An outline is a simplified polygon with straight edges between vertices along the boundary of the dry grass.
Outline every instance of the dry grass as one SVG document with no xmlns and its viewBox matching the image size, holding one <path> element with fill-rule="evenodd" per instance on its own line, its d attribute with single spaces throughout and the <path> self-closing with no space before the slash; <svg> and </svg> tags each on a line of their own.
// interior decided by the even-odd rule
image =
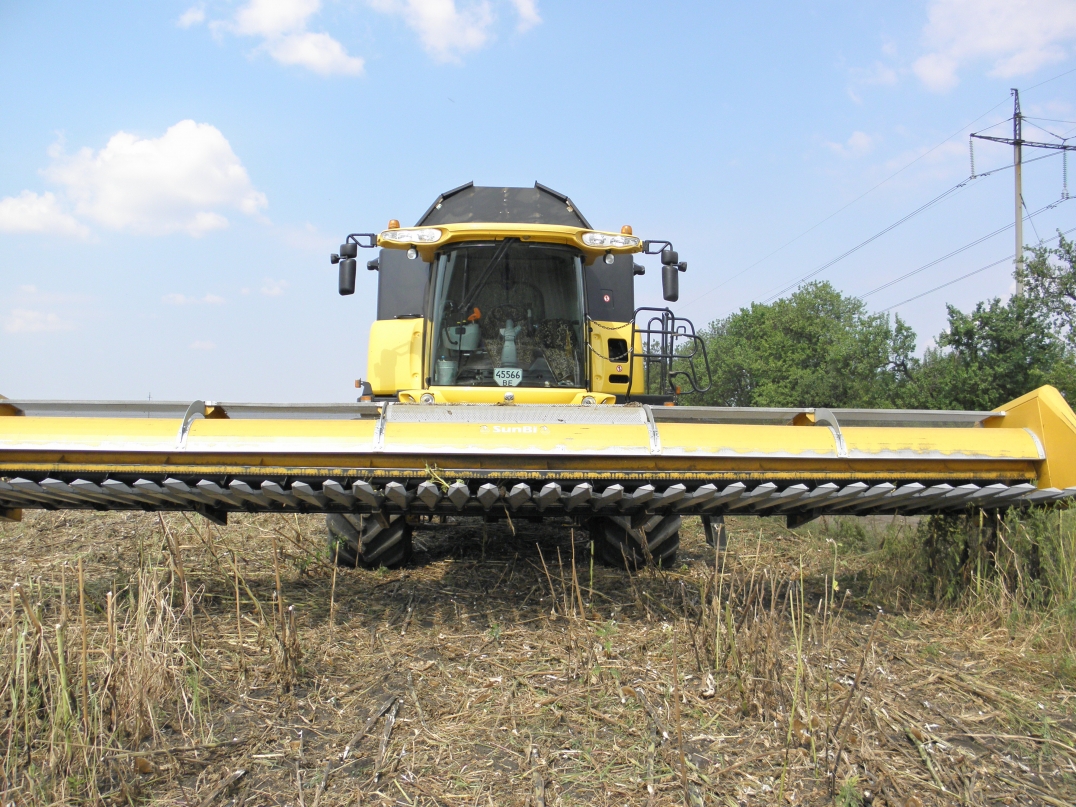
<svg viewBox="0 0 1076 807">
<path fill-rule="evenodd" d="M 418 564 L 398 572 L 334 571 L 325 556 L 322 518 L 251 515 L 224 530 L 180 515 L 33 513 L 21 524 L 0 527 L 0 677 L 0 804 L 334 805 L 339 804 L 482 805 L 1029 804 L 1076 804 L 1076 699 L 1052 661 L 1066 649 L 1056 622 L 987 606 L 985 595 L 964 606 L 938 611 L 915 603 L 904 562 L 909 530 L 876 525 L 853 541 L 834 524 L 792 534 L 769 520 L 732 521 L 728 551 L 717 556 L 689 520 L 678 569 L 637 575 L 592 566 L 585 543 L 573 548 L 568 530 L 528 524 L 466 525 L 419 535 Z"/>
</svg>

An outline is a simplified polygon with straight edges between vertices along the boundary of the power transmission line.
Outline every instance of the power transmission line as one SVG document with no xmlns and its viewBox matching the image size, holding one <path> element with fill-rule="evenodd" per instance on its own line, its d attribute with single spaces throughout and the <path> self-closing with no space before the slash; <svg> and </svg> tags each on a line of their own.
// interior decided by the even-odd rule
<svg viewBox="0 0 1076 807">
<path fill-rule="evenodd" d="M 974 174 L 976 178 L 983 177 L 1009 170 L 1013 170 L 1014 166 L 1011 164 L 997 167 L 988 171 Z M 1023 160 L 1023 164 L 1026 165 L 1038 161 L 1056 157 L 1062 152 L 1056 151 L 1055 152 L 1032 158 Z"/>
<path fill-rule="evenodd" d="M 975 174 L 931 200 L 899 220 L 837 257 L 764 299 L 763 303 L 769 303 L 834 265 L 934 205 L 953 193 L 965 187 L 972 181 L 1014 168 L 1013 164 L 993 169 L 989 171 Z M 1054 156 L 1057 153 L 1023 161 L 1024 164 Z M 980 242 L 984 238 L 944 257 L 950 257 Z M 1038 210 L 1033 216 L 1053 206 L 1053 205 Z M 946 258 L 942 258 L 922 268 L 926 268 Z M 1000 231 L 1011 228 L 1013 224 Z"/>
<path fill-rule="evenodd" d="M 703 298 L 754 268 L 786 248 L 864 198 L 877 189 L 888 182 L 919 161 L 935 151 L 953 138 L 991 113 L 1006 101 L 1002 101 L 981 115 L 918 156 L 890 175 L 857 197 L 780 246 L 763 257 L 694 298 L 683 307 L 688 307 L 697 303 Z"/>
<path fill-rule="evenodd" d="M 864 299 L 888 288 L 936 265 L 1012 228 L 1014 224 L 1008 224 L 980 238 L 901 276 L 885 283 L 859 296 L 861 300 Z"/>
<path fill-rule="evenodd" d="M 878 188 L 885 184 L 922 159 L 935 151 L 961 132 L 967 129 L 1007 102 L 1003 101 L 997 104 L 935 145 L 912 160 L 890 175 L 875 185 L 870 188 L 862 194 L 797 235 L 777 248 L 743 269 L 730 276 L 716 285 L 698 295 L 692 300 L 686 303 L 683 307 L 689 307 L 699 302 L 710 294 L 759 265 L 797 241 L 848 208 L 857 203 Z M 1035 89 L 1072 73 L 1076 71 L 1076 67 L 1056 75 L 1026 89 L 1028 90 Z M 978 175 L 979 176 L 986 176 L 999 170 L 1006 170 L 1004 168 Z M 770 297 L 765 302 L 775 299 L 775 297 Z M 836 260 L 839 260 L 851 253 L 850 252 Z M 892 228 L 891 227 L 879 234 L 880 235 Z M 851 251 L 853 252 L 860 247 L 856 247 Z M 951 189 L 944 196 L 955 189 Z M 920 211 L 916 211 L 913 215 L 917 214 Z M 778 296 L 785 292 L 781 291 Z M 865 242 L 862 246 L 870 242 Z"/>
<path fill-rule="evenodd" d="M 1013 149 L 1014 183 L 1014 207 L 1015 245 L 1014 256 L 1017 273 L 1017 295 L 1021 294 L 1022 289 L 1019 271 L 1023 264 L 1024 241 L 1022 224 L 1023 220 L 1022 211 L 1027 209 L 1022 196 L 1022 151 L 1024 146 L 1035 148 L 1054 149 L 1063 151 L 1076 150 L 1076 146 L 1067 145 L 1067 139 L 1047 132 L 1063 142 L 1057 143 L 1038 142 L 1023 139 L 1022 134 L 1023 117 L 1020 104 L 1019 90 L 1014 87 L 1011 91 L 1014 101 L 1014 108 L 1012 117 L 1013 131 L 1012 137 L 989 136 L 981 133 L 971 133 L 970 138 L 996 142 L 1011 145 Z"/>
<path fill-rule="evenodd" d="M 1037 228 L 1033 220 L 1034 216 L 1028 209 L 1026 205 L 1026 201 L 1022 200 L 1024 210 L 1027 214 L 1024 218 L 1024 220 L 1029 222 L 1031 225 L 1036 238 L 1041 245 L 1042 239 L 1037 231 Z M 1063 197 L 1060 201 L 1064 201 Z M 1042 211 L 1037 211 L 1036 213 Z"/>
<path fill-rule="evenodd" d="M 892 286 L 967 250 L 1014 227 L 1014 223 L 1010 223 L 920 267 L 885 283 L 859 296 L 863 299 Z M 1056 207 L 1067 199 L 1062 198 L 1055 202 L 1041 208 L 1033 213 L 1029 212 L 1024 220 L 1029 220 L 1041 213 Z"/>
<path fill-rule="evenodd" d="M 1027 116 L 1023 116 L 1024 121 L 1028 123 L 1029 125 L 1034 127 L 1059 140 L 1064 141 L 1068 139 L 1067 137 L 1057 134 L 1031 121 Z"/>
<path fill-rule="evenodd" d="M 885 228 L 833 259 L 811 271 L 807 274 L 764 299 L 763 304 L 768 303 L 782 296 L 789 291 L 797 287 L 896 228 L 933 206 L 952 194 L 962 189 L 978 177 L 969 177 Z"/>
<path fill-rule="evenodd" d="M 1050 122 L 1056 122 L 1068 124 L 1076 124 L 1076 121 L 1071 120 L 1053 119 L 1046 118 L 1040 117 L 1023 115 L 1025 120 L 1038 120 Z"/>
<path fill-rule="evenodd" d="M 936 287 L 881 310 L 880 314 L 886 312 L 913 301 L 972 276 L 1013 259 L 1014 255 L 1010 255 L 953 280 L 947 282 Z"/>
<path fill-rule="evenodd" d="M 880 313 L 887 312 L 928 295 L 994 267 L 1012 260 L 1015 258 L 1015 254 L 1013 254 L 947 282 L 881 310 Z M 1066 235 L 1076 231 L 1076 228 L 1072 228 L 1059 234 Z M 1058 237 L 1054 237 L 1043 242 L 1043 244 L 1058 240 Z"/>
<path fill-rule="evenodd" d="M 1076 72 L 1076 68 L 1072 68 L 1032 86 L 1025 89 L 1025 92 L 1030 90 L 1035 89 L 1060 78 L 1070 74 Z"/>
<path fill-rule="evenodd" d="M 860 249 L 941 201 L 949 195 L 967 186 L 969 182 L 1006 170 L 1013 169 L 1013 165 L 999 167 L 986 172 L 975 174 L 957 185 L 949 189 L 906 216 L 847 251 L 780 290 L 764 299 L 762 303 L 768 303 L 782 296 L 787 292 L 819 274 Z M 1030 160 L 1024 160 L 1023 164 L 1057 155 L 1052 154 Z"/>
</svg>

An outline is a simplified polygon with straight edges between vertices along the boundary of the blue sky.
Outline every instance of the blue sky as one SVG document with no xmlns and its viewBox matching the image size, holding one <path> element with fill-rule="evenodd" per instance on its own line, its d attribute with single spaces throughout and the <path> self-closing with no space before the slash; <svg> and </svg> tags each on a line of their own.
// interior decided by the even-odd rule
<svg viewBox="0 0 1076 807">
<path fill-rule="evenodd" d="M 259 0 L 93 4 L 0 1 L 0 371 L 0 394 L 17 397 L 334 401 L 354 399 L 353 380 L 363 376 L 376 277 L 360 275 L 357 295 L 341 299 L 328 257 L 348 232 L 379 230 L 392 218 L 412 223 L 439 192 L 463 183 L 529 186 L 536 180 L 569 194 L 595 226 L 673 241 L 689 265 L 677 307 L 700 325 L 778 292 L 968 177 L 968 132 L 1000 124 L 1012 114 L 1009 87 L 1021 87 L 1024 113 L 1056 135 L 1076 132 L 1076 1 L 929 0 L 915 3 L 834 2 L 753 4 L 564 2 L 545 0 Z M 1012 222 L 1012 171 L 976 180 L 818 275 L 850 294 L 863 294 Z M 1012 293 L 1011 266 L 1004 263 L 896 309 L 926 344 L 944 326 L 946 302 L 968 309 L 978 300 Z M 865 299 L 879 311 L 1013 253 L 1011 229 Z M 1032 212 L 1061 198 L 1062 160 L 1056 155 L 1025 167 L 1024 201 Z M 1024 232 L 1030 244 L 1076 225 L 1076 202 L 1042 212 Z M 979 172 L 1011 163 L 1011 148 L 981 143 L 975 149 Z M 659 272 L 641 278 L 639 302 L 660 303 Z M 1024 137 L 1052 138 L 1028 127 Z"/>
</svg>

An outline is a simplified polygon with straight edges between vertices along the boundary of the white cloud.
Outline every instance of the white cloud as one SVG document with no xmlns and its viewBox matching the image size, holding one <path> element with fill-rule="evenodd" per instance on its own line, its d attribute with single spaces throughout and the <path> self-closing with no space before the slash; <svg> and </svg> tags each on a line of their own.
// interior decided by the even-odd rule
<svg viewBox="0 0 1076 807">
<path fill-rule="evenodd" d="M 13 309 L 4 319 L 4 331 L 11 333 L 34 333 L 53 332 L 71 330 L 74 326 L 69 322 L 61 319 L 55 313 L 26 309 Z"/>
<path fill-rule="evenodd" d="M 176 24 L 178 27 L 186 29 L 204 22 L 206 17 L 203 5 L 199 4 L 189 8 L 177 19 Z"/>
<path fill-rule="evenodd" d="M 177 293 L 170 293 L 162 297 L 163 302 L 174 305 L 195 305 L 200 304 L 219 305 L 225 302 L 224 298 L 213 294 L 207 294 L 200 298 Z"/>
<path fill-rule="evenodd" d="M 159 139 L 143 138 L 122 131 L 113 136 L 102 150 L 95 152 L 87 147 L 68 157 L 57 148 L 52 151 L 54 162 L 45 172 L 45 177 L 63 187 L 77 214 L 111 229 L 156 234 L 186 232 L 195 237 L 230 224 L 220 209 L 235 209 L 252 216 L 267 206 L 266 196 L 253 188 L 246 170 L 221 132 L 213 126 L 185 119 L 169 128 Z"/>
<path fill-rule="evenodd" d="M 959 178 L 968 176 L 969 167 L 967 143 L 960 141 L 950 141 L 932 149 L 928 146 L 896 153 L 871 168 L 871 175 L 881 178 L 898 171 L 903 172 L 894 181 L 898 186 L 918 188 L 925 185 L 931 186 L 940 181 L 954 181 Z M 904 171 L 902 170 L 914 161 L 914 167 Z"/>
<path fill-rule="evenodd" d="M 0 198 L 0 232 L 21 233 L 47 233 L 86 238 L 89 234 L 89 229 L 63 210 L 62 206 L 53 193 L 38 194 L 25 189 L 19 196 Z"/>
<path fill-rule="evenodd" d="M 853 68 L 849 69 L 850 84 L 848 92 L 853 101 L 857 103 L 863 103 L 857 88 L 868 86 L 891 86 L 896 84 L 898 80 L 897 70 L 877 60 L 870 68 Z"/>
<path fill-rule="evenodd" d="M 336 247 L 339 243 L 338 237 L 325 234 L 310 222 L 306 222 L 303 226 L 297 226 L 283 225 L 275 227 L 275 232 L 280 238 L 283 243 L 296 249 L 311 251 L 336 251 Z"/>
<path fill-rule="evenodd" d="M 216 346 L 212 341 L 205 341 L 199 340 L 190 344 L 189 348 L 193 350 L 198 350 L 207 351 L 214 350 Z"/>
<path fill-rule="evenodd" d="M 845 143 L 826 142 L 826 145 L 833 151 L 841 156 L 854 158 L 864 156 L 873 150 L 875 143 L 875 138 L 859 130 L 853 132 Z"/>
<path fill-rule="evenodd" d="M 361 75 L 364 71 L 364 59 L 350 55 L 344 45 L 328 33 L 310 30 L 312 20 L 321 10 L 322 0 L 247 0 L 229 20 L 214 20 L 208 25 L 216 37 L 226 33 L 261 39 L 255 52 L 264 52 L 281 64 L 303 67 L 321 75 Z M 525 32 L 542 22 L 537 0 L 367 0 L 368 5 L 379 12 L 396 16 L 417 33 L 424 49 L 439 62 L 456 62 L 464 54 L 481 48 L 489 41 L 496 16 L 493 5 L 510 5 L 515 13 L 517 31 Z M 205 16 L 200 4 L 184 13 L 177 24 L 186 27 L 203 22 Z"/>
<path fill-rule="evenodd" d="M 304 67 L 324 76 L 337 74 L 358 75 L 363 72 L 364 62 L 362 58 L 349 55 L 343 45 L 327 33 L 307 31 L 308 20 L 320 10 L 321 0 L 250 0 L 236 12 L 233 23 L 221 26 L 239 35 L 257 37 L 263 40 L 261 48 L 279 63 Z"/>
<path fill-rule="evenodd" d="M 870 68 L 854 68 L 851 72 L 854 81 L 859 84 L 866 85 L 881 85 L 890 86 L 897 83 L 898 77 L 896 70 L 877 60 Z"/>
<path fill-rule="evenodd" d="M 940 92 L 951 90 L 959 83 L 958 71 L 967 65 L 981 61 L 992 61 L 990 75 L 1005 78 L 1029 74 L 1043 66 L 1066 59 L 1076 38 L 1076 0 L 932 0 L 928 13 L 928 22 L 923 31 L 923 39 L 928 51 L 914 63 L 913 70 L 929 89 Z"/>
<path fill-rule="evenodd" d="M 1072 120 L 1075 107 L 1068 101 L 1061 99 L 1050 99 L 1037 103 L 1027 104 L 1023 106 L 1023 113 L 1041 117 L 1048 117 L 1056 119 Z"/>
<path fill-rule="evenodd" d="M 930 89 L 937 92 L 943 92 L 951 89 L 959 83 L 956 73 L 958 62 L 954 57 L 937 53 L 931 53 L 919 58 L 913 65 L 913 70 L 923 83 Z"/>
<path fill-rule="evenodd" d="M 518 16 L 517 30 L 521 32 L 525 31 L 541 23 L 542 21 L 537 9 L 537 0 L 511 0 L 513 6 L 514 6 Z"/>
<path fill-rule="evenodd" d="M 457 7 L 455 0 L 370 0 L 370 6 L 381 12 L 397 15 L 418 34 L 424 49 L 436 60 L 446 62 L 458 61 L 463 53 L 479 49 L 486 44 L 494 18 L 491 4 L 486 0 L 478 0 L 461 9 Z M 535 18 L 537 14 L 533 1 L 519 0 L 524 5 L 529 5 Z M 524 20 L 521 12 L 521 25 Z"/>
<path fill-rule="evenodd" d="M 254 36 L 273 37 L 296 31 L 305 29 L 308 18 L 320 10 L 320 0 L 251 0 L 237 11 L 235 17 L 236 33 Z"/>
<path fill-rule="evenodd" d="M 275 60 L 284 65 L 295 65 L 305 67 L 316 73 L 325 76 L 336 74 L 358 75 L 363 72 L 365 62 L 361 58 L 350 56 L 342 45 L 326 33 L 301 32 L 268 41 L 265 48 Z"/>
<path fill-rule="evenodd" d="M 290 285 L 286 280 L 275 280 L 270 278 L 266 278 L 260 292 L 267 296 L 281 296 L 286 288 Z"/>
<path fill-rule="evenodd" d="M 966 171 L 968 167 L 968 148 L 966 143 L 959 141 L 954 142 L 950 141 L 936 147 L 923 146 L 913 150 L 908 150 L 891 156 L 882 167 L 886 171 L 892 171 L 919 158 L 924 165 L 949 167 L 955 164 Z"/>
</svg>

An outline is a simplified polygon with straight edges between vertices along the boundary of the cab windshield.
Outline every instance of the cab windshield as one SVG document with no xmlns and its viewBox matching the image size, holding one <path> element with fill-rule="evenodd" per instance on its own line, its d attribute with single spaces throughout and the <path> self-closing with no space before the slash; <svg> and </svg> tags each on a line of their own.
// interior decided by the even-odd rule
<svg viewBox="0 0 1076 807">
<path fill-rule="evenodd" d="M 582 264 L 578 253 L 568 248 L 542 244 L 529 245 L 509 238 L 495 244 L 463 244 L 440 253 L 435 266 L 434 323 L 432 381 L 438 386 L 584 387 Z"/>
</svg>

